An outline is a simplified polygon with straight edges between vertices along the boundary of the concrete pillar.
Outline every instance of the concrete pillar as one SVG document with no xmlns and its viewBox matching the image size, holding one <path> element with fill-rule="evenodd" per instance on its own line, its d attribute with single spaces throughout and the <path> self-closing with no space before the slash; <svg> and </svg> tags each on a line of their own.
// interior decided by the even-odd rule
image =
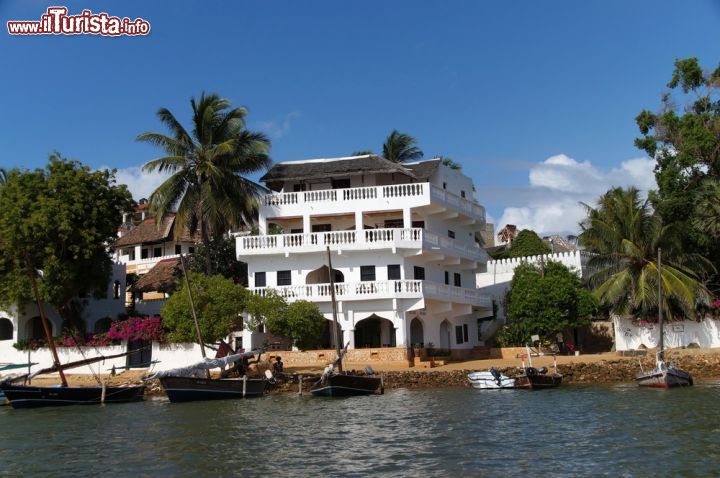
<svg viewBox="0 0 720 478">
<path fill-rule="evenodd" d="M 136 245 L 134 249 L 135 249 L 135 260 L 140 260 L 142 256 L 142 245 Z"/>
<path fill-rule="evenodd" d="M 409 208 L 403 208 L 403 227 L 406 228 L 411 228 L 412 226 L 412 218 L 411 209 Z"/>
<path fill-rule="evenodd" d="M 407 347 L 407 337 L 409 336 L 409 332 L 407 329 L 409 325 L 408 321 L 404 319 L 404 313 L 398 313 L 396 317 L 395 324 L 396 325 L 395 330 L 396 347 Z"/>
<path fill-rule="evenodd" d="M 355 211 L 355 216 L 356 238 L 356 242 L 365 242 L 364 226 L 363 221 L 363 215 L 362 211 Z"/>
<path fill-rule="evenodd" d="M 266 235 L 267 233 L 267 221 L 266 217 L 262 216 L 258 217 L 258 221 L 259 235 Z"/>
<path fill-rule="evenodd" d="M 303 214 L 303 232 L 306 234 L 312 233 L 310 219 L 310 215 L 308 214 Z"/>
<path fill-rule="evenodd" d="M 343 343 L 341 347 L 345 345 L 345 344 L 349 344 L 348 349 L 353 349 L 355 348 L 354 337 L 354 328 L 349 328 L 351 329 L 343 329 Z"/>
</svg>

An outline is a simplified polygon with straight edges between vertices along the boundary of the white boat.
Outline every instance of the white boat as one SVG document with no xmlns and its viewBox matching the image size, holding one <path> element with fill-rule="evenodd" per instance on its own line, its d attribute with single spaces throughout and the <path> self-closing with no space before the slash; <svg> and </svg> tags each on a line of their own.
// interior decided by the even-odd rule
<svg viewBox="0 0 720 478">
<path fill-rule="evenodd" d="M 468 374 L 468 378 L 472 386 L 477 389 L 510 389 L 515 388 L 515 379 L 502 374 L 502 373 L 494 367 L 487 371 L 477 371 Z"/>
</svg>

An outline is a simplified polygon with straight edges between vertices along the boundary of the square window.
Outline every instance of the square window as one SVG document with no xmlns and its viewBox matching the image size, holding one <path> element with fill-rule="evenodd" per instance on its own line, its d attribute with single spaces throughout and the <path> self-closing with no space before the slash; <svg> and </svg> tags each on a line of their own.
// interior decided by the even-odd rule
<svg viewBox="0 0 720 478">
<path fill-rule="evenodd" d="M 254 275 L 254 283 L 255 287 L 266 287 L 266 273 L 264 272 L 256 272 Z"/>
<path fill-rule="evenodd" d="M 196 249 L 192 246 L 191 245 L 188 249 L 188 253 L 191 254 L 193 254 L 195 250 Z"/>
<path fill-rule="evenodd" d="M 446 271 L 444 273 L 444 283 L 447 285 L 449 285 L 449 273 L 450 272 Z"/>
<path fill-rule="evenodd" d="M 455 326 L 456 340 L 456 344 L 462 344 L 463 342 L 463 327 L 458 325 L 459 326 Z"/>
<path fill-rule="evenodd" d="M 375 281 L 376 279 L 375 266 L 361 266 L 360 270 L 361 274 L 361 281 Z"/>
<path fill-rule="evenodd" d="M 465 198 L 466 196 L 466 194 L 464 190 L 462 190 L 460 191 L 461 195 L 461 198 Z"/>
<path fill-rule="evenodd" d="M 454 239 L 455 239 L 455 232 L 451 230 L 448 230 L 448 237 Z"/>
<path fill-rule="evenodd" d="M 417 280 L 425 280 L 425 271 L 424 267 L 414 266 L 413 270 L 414 274 L 414 279 Z"/>
<path fill-rule="evenodd" d="M 290 270 L 287 270 L 283 271 L 277 271 L 277 285 L 280 286 L 286 286 L 291 285 L 291 272 Z"/>
<path fill-rule="evenodd" d="M 400 280 L 401 278 L 401 274 L 400 265 L 389 265 L 387 266 L 388 280 Z"/>
<path fill-rule="evenodd" d="M 468 342 L 469 340 L 469 335 L 468 324 L 463 324 L 463 334 L 464 342 Z"/>
<path fill-rule="evenodd" d="M 180 244 L 176 244 L 175 247 L 175 254 L 180 255 L 182 251 L 182 248 Z"/>
<path fill-rule="evenodd" d="M 461 274 L 459 273 L 454 273 L 454 286 L 458 287 L 462 287 L 461 282 Z"/>
</svg>

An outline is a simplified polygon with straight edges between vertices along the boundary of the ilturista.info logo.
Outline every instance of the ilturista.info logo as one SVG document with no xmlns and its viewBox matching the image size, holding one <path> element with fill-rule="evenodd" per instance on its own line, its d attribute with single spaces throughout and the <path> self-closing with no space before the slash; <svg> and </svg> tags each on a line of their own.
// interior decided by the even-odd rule
<svg viewBox="0 0 720 478">
<path fill-rule="evenodd" d="M 131 19 L 112 16 L 105 12 L 95 13 L 87 9 L 76 15 L 68 15 L 67 7 L 59 6 L 47 7 L 46 13 L 42 15 L 39 21 L 7 21 L 8 34 L 13 35 L 78 35 L 83 34 L 109 36 L 129 36 L 148 35 L 151 30 L 150 23 L 142 18 Z"/>
</svg>

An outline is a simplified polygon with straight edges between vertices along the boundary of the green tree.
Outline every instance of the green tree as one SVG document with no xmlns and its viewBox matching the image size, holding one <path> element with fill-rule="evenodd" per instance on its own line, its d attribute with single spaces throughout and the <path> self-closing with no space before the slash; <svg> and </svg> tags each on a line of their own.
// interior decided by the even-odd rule
<svg viewBox="0 0 720 478">
<path fill-rule="evenodd" d="M 544 338 L 553 338 L 558 332 L 588 324 L 597 312 L 597 303 L 588 290 L 583 287 L 578 276 L 560 263 L 551 261 L 543 266 L 524 264 L 515 269 L 508 296 L 508 306 L 507 310 L 508 328 L 502 333 L 513 337 L 514 345 L 520 345 L 527 342 L 532 334 L 537 334 Z M 521 337 L 522 343 L 516 343 Z"/>
<path fill-rule="evenodd" d="M 657 249 L 661 248 L 663 257 L 662 278 L 664 293 L 663 309 L 667 317 L 679 315 L 694 318 L 697 306 L 709 305 L 710 295 L 695 271 L 713 269 L 710 263 L 698 254 L 686 252 L 677 225 L 664 225 L 659 215 L 652 210 L 648 200 L 643 200 L 636 188 L 613 188 L 600 198 L 598 209 L 585 205 L 588 216 L 580 225 L 582 230 L 579 241 L 592 255 L 588 263 L 589 283 L 595 295 L 610 312 L 621 315 L 649 316 L 658 314 L 658 276 Z"/>
<path fill-rule="evenodd" d="M 710 246 L 720 239 L 720 179 L 710 178 L 706 178 L 701 182 L 692 218 L 691 223 L 702 243 Z"/>
<path fill-rule="evenodd" d="M 203 340 L 207 343 L 218 343 L 229 334 L 242 328 L 242 319 L 239 314 L 245 310 L 249 295 L 243 287 L 235 284 L 232 280 L 219 275 L 209 276 L 194 272 L 189 272 L 189 280 Z M 173 293 L 161 310 L 164 325 L 168 331 L 168 339 L 173 342 L 198 342 L 186 286 L 183 280 L 181 288 Z"/>
<path fill-rule="evenodd" d="M 383 144 L 383 157 L 391 161 L 399 163 L 417 160 L 423 158 L 423 151 L 418 147 L 415 138 L 407 134 L 401 133 L 394 129 Z"/>
<path fill-rule="evenodd" d="M 326 320 L 315 303 L 302 300 L 296 301 L 289 304 L 273 290 L 268 290 L 265 296 L 255 295 L 248 301 L 247 311 L 252 317 L 249 327 L 256 328 L 261 323 L 265 324 L 269 332 L 276 335 L 290 338 L 295 346 L 302 350 L 314 347 L 323 332 L 326 324 Z"/>
<path fill-rule="evenodd" d="M 171 176 L 156 189 L 149 198 L 150 210 L 160 224 L 164 215 L 177 208 L 175 233 L 178 238 L 187 226 L 191 233 L 200 230 L 203 244 L 208 246 L 212 238 L 220 237 L 225 231 L 251 221 L 256 213 L 258 195 L 266 189 L 244 176 L 266 169 L 270 163 L 269 152 L 270 140 L 261 133 L 248 131 L 245 126 L 247 111 L 244 107 L 231 108 L 230 102 L 216 95 L 203 93 L 198 101 L 192 98 L 192 136 L 168 109 L 162 107 L 156 115 L 170 131 L 170 135 L 153 132 L 141 133 L 136 140 L 158 145 L 167 156 L 150 161 L 143 166 L 145 171 L 171 172 Z M 212 260 L 207 255 L 206 273 L 213 274 Z"/>
<path fill-rule="evenodd" d="M 227 237 L 212 238 L 209 244 L 201 244 L 196 248 L 195 252 L 187 257 L 186 261 L 188 269 L 195 272 L 202 273 L 206 271 L 208 261 L 211 262 L 214 273 L 233 280 L 235 283 L 247 285 L 247 265 L 237 260 L 236 255 L 235 242 L 233 238 Z"/>
<path fill-rule="evenodd" d="M 533 231 L 526 229 L 519 232 L 512 242 L 504 257 L 509 257 L 511 258 L 547 254 L 551 252 L 551 248 Z"/>
<path fill-rule="evenodd" d="M 674 98 L 670 92 L 662 94 L 660 111 L 656 112 L 644 110 L 635 118 L 642 136 L 635 141 L 635 145 L 657 160 L 655 174 L 658 190 L 651 192 L 649 196 L 655 210 L 660 214 L 665 224 L 679 223 L 685 230 L 684 250 L 701 253 L 716 263 L 720 262 L 720 242 L 709 240 L 708 232 L 713 233 L 712 224 L 718 225 L 718 207 L 707 208 L 699 206 L 713 189 L 708 180 L 720 180 L 720 66 L 712 71 L 703 69 L 696 58 L 676 59 L 671 80 L 667 85 L 680 98 Z M 704 228 L 710 224 L 710 231 Z"/>
<path fill-rule="evenodd" d="M 387 138 L 382 147 L 382 156 L 391 161 L 399 163 L 417 160 L 423 158 L 423 151 L 418 147 L 415 138 L 407 134 L 401 133 L 394 129 Z M 369 155 L 374 155 L 375 153 L 369 150 L 355 151 L 352 156 Z"/>
<path fill-rule="evenodd" d="M 32 267 L 43 271 L 43 277 L 39 282 L 40 295 L 43 301 L 54 307 L 69 326 L 83 330 L 84 322 L 78 320 L 79 294 L 91 294 L 96 297 L 105 297 L 112 266 L 107 246 L 113 243 L 122 220 L 122 212 L 132 209 L 131 196 L 125 185 L 116 185 L 114 171 L 92 171 L 78 162 L 64 159 L 57 153 L 53 153 L 45 168 L 32 171 L 8 170 L 6 183 L 0 190 L 0 298 L 0 305 L 5 307 L 15 304 L 22 307 L 32 301 L 30 280 L 28 276 L 26 258 L 30 260 Z"/>
</svg>

